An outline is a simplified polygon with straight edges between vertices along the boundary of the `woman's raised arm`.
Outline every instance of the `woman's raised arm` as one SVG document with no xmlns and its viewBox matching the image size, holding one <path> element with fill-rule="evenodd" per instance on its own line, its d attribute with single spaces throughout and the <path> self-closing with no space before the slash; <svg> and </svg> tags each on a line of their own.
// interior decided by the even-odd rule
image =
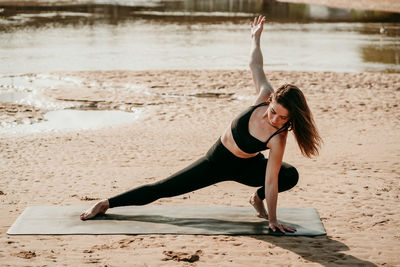
<svg viewBox="0 0 400 267">
<path fill-rule="evenodd" d="M 265 16 L 260 16 L 256 17 L 251 25 L 251 32 L 252 44 L 251 51 L 250 60 L 249 64 L 253 79 L 256 88 L 256 92 L 258 95 L 255 104 L 258 104 L 267 100 L 270 95 L 274 90 L 272 86 L 267 79 L 263 69 L 263 58 L 260 46 L 260 40 L 261 34 L 263 30 L 263 25 L 265 21 Z"/>
</svg>

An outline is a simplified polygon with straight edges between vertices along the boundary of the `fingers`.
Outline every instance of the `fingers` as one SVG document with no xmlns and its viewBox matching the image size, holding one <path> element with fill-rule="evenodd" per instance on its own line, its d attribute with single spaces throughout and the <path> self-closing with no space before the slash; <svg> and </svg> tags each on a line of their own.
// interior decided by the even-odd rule
<svg viewBox="0 0 400 267">
<path fill-rule="evenodd" d="M 269 228 L 274 232 L 276 232 L 277 228 L 280 232 L 284 233 L 285 233 L 285 232 L 281 224 L 277 223 L 271 223 L 270 225 L 269 223 Z"/>
<path fill-rule="evenodd" d="M 277 232 L 275 231 L 278 230 L 282 233 L 285 233 L 285 231 L 283 227 L 279 224 L 275 225 L 277 226 L 271 225 L 269 227 L 273 232 Z"/>
<path fill-rule="evenodd" d="M 285 226 L 285 229 L 290 232 L 296 232 L 296 229 L 292 227 L 288 226 Z"/>
<path fill-rule="evenodd" d="M 263 24 L 265 21 L 265 16 L 259 15 L 261 16 L 258 16 L 257 20 L 257 24 Z"/>
<path fill-rule="evenodd" d="M 266 20 L 265 16 L 263 16 L 261 22 L 262 26 Z"/>
<path fill-rule="evenodd" d="M 269 227 L 274 233 L 276 230 L 276 229 L 273 225 L 269 225 Z"/>
<path fill-rule="evenodd" d="M 259 15 L 259 16 L 254 18 L 253 22 L 251 24 L 252 27 L 256 26 L 262 24 L 260 25 L 264 24 L 265 20 L 266 20 L 265 16 Z"/>
<path fill-rule="evenodd" d="M 272 223 L 274 224 L 270 224 L 269 227 L 273 232 L 276 232 L 277 228 L 280 232 L 285 233 L 287 232 L 285 231 L 292 232 L 296 232 L 296 229 L 292 227 L 282 224 L 276 223 Z"/>
</svg>

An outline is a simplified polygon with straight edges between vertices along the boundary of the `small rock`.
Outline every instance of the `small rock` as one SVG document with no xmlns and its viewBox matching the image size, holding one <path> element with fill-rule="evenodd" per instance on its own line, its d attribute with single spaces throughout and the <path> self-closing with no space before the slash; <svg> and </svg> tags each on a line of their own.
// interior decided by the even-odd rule
<svg viewBox="0 0 400 267">
<path fill-rule="evenodd" d="M 13 254 L 11 255 L 26 259 L 30 259 L 34 257 L 36 257 L 36 253 L 33 251 L 21 251 L 21 252 Z"/>
<path fill-rule="evenodd" d="M 163 258 L 164 261 L 172 260 L 180 262 L 180 261 L 191 262 L 191 263 L 194 262 L 198 261 L 202 252 L 201 250 L 197 250 L 194 254 L 190 253 L 183 252 L 165 251 L 162 253 L 168 257 Z"/>
</svg>

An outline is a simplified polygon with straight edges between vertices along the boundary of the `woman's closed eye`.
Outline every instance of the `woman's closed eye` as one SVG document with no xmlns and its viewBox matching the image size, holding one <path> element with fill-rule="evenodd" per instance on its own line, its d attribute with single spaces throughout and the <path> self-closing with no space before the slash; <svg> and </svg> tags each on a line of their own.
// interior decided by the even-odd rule
<svg viewBox="0 0 400 267">
<path fill-rule="evenodd" d="M 287 120 L 289 118 L 286 116 L 281 116 L 279 117 L 283 120 Z M 275 115 L 276 113 L 276 112 L 272 107 L 271 109 L 271 113 Z"/>
</svg>

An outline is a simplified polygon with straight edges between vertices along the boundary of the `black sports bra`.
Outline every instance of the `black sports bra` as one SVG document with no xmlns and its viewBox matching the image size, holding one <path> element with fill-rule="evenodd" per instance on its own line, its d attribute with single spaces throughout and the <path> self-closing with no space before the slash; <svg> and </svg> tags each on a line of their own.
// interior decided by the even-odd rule
<svg viewBox="0 0 400 267">
<path fill-rule="evenodd" d="M 245 110 L 240 114 L 232 121 L 231 128 L 233 138 L 236 143 L 241 150 L 247 153 L 254 153 L 262 151 L 268 149 L 267 145 L 271 138 L 278 134 L 288 130 L 288 125 L 286 124 L 270 136 L 266 142 L 263 142 L 251 135 L 249 131 L 248 126 L 251 114 L 253 113 L 255 109 L 259 107 L 268 105 L 265 101 L 255 106 L 251 106 Z"/>
</svg>

